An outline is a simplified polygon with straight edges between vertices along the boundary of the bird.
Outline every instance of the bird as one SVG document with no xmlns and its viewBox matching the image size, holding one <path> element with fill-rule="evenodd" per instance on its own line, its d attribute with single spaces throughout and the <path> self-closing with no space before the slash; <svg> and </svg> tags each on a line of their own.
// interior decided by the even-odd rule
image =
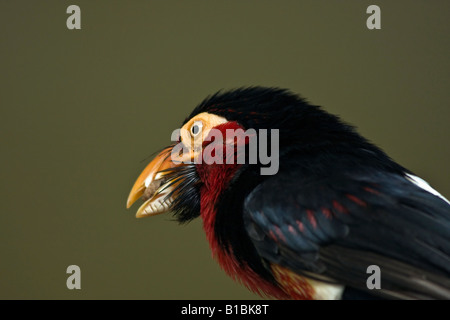
<svg viewBox="0 0 450 320">
<path fill-rule="evenodd" d="M 200 217 L 213 257 L 228 275 L 261 297 L 286 300 L 395 299 L 419 300 L 426 299 L 450 299 L 450 202 L 421 178 L 393 160 L 379 147 L 358 133 L 356 127 L 287 89 L 277 87 L 247 86 L 217 92 L 208 96 L 197 106 L 172 135 L 170 144 L 159 152 L 138 177 L 127 199 L 128 209 L 140 198 L 143 202 L 135 215 L 140 218 L 171 212 L 175 220 L 182 225 Z M 266 150 L 256 150 L 266 142 Z M 268 164 L 268 153 L 274 156 Z"/>
</svg>

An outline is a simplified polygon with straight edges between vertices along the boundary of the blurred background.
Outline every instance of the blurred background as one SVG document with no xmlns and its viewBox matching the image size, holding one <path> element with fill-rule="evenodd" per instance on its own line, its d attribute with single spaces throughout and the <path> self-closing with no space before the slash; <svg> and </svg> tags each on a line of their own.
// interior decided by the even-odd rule
<svg viewBox="0 0 450 320">
<path fill-rule="evenodd" d="M 398 162 L 426 180 L 446 197 L 450 196 L 449 148 L 450 80 L 450 1 L 366 1 L 356 0 L 262 1 L 67 1 L 0 1 L 0 119 L 1 123 L 0 216 L 0 299 L 254 299 L 259 298 L 226 276 L 212 258 L 199 220 L 181 227 L 168 214 L 145 219 L 135 219 L 136 206 L 126 211 L 125 203 L 133 183 L 154 152 L 170 143 L 170 134 L 202 99 L 218 90 L 251 85 L 275 86 L 288 88 L 358 127 L 361 133 L 382 148 Z M 66 9 L 71 3 L 81 7 L 81 30 L 68 30 Z M 381 7 L 381 30 L 368 30 L 366 9 L 371 3 Z M 73 264 L 81 267 L 81 290 L 68 290 L 66 268 Z"/>
</svg>

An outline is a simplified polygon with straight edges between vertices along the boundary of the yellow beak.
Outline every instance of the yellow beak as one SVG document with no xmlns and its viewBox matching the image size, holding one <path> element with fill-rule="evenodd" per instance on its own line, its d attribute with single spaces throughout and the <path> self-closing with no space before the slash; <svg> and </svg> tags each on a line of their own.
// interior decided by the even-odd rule
<svg viewBox="0 0 450 320">
<path fill-rule="evenodd" d="M 170 185 L 172 186 L 165 186 L 166 182 L 164 178 L 165 172 L 161 172 L 161 171 L 182 165 L 182 163 L 176 163 L 172 162 L 171 157 L 172 146 L 160 152 L 147 166 L 139 176 L 132 188 L 127 200 L 127 208 L 129 208 L 140 198 L 144 196 L 145 201 L 138 210 L 136 214 L 138 218 L 160 214 L 169 211 L 173 200 L 172 196 L 166 197 L 173 191 L 175 184 Z"/>
</svg>

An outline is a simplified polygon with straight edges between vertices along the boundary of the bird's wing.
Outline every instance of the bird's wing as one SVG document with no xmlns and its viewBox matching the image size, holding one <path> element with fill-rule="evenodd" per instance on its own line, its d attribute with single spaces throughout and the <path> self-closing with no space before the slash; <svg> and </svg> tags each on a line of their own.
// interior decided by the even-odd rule
<svg viewBox="0 0 450 320">
<path fill-rule="evenodd" d="M 288 269 L 297 273 L 320 280 L 331 281 L 354 288 L 369 291 L 366 283 L 370 274 L 367 269 L 370 265 L 379 266 L 381 273 L 381 290 L 373 289 L 369 293 L 394 298 L 450 298 L 450 206 L 445 200 L 419 187 L 405 177 L 387 173 L 352 175 L 341 174 L 313 181 L 303 180 L 299 174 L 291 173 L 273 176 L 260 185 L 247 197 L 244 207 L 244 221 L 246 229 L 258 252 L 265 261 Z"/>
</svg>

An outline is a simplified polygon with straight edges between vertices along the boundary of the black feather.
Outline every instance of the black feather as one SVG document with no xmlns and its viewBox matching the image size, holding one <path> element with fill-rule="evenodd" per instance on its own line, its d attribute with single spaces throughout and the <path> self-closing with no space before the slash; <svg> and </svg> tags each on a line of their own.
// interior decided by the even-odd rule
<svg viewBox="0 0 450 320">
<path fill-rule="evenodd" d="M 366 173 L 352 174 L 338 173 L 325 179 L 306 180 L 292 169 L 288 176 L 283 174 L 267 180 L 250 194 L 245 203 L 244 220 L 255 247 L 264 259 L 285 266 L 298 273 L 321 279 L 325 277 L 339 283 L 361 290 L 369 291 L 366 285 L 368 265 L 378 265 L 382 273 L 382 290 L 371 290 L 372 294 L 395 298 L 450 298 L 450 223 L 449 206 L 444 200 L 418 187 L 403 177 L 389 173 L 370 174 Z M 293 225 L 295 221 L 301 221 L 305 227 L 303 232 L 296 227 L 295 237 L 288 231 L 288 227 Z M 282 231 L 284 237 L 277 239 L 270 238 L 270 231 L 275 228 Z M 325 208 L 333 215 L 327 218 L 320 212 Z M 285 192 L 272 192 L 281 187 Z M 313 212 L 313 220 L 306 211 Z M 262 211 L 266 219 L 260 218 Z"/>
</svg>

